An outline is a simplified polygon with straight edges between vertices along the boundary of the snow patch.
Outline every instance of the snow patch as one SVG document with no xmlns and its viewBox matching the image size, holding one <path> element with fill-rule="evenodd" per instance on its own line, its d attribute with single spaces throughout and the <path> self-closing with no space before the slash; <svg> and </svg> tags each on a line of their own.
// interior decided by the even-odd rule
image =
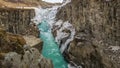
<svg viewBox="0 0 120 68">
<path fill-rule="evenodd" d="M 41 0 L 43 1 L 51 3 L 62 3 L 64 1 L 62 0 Z"/>
</svg>

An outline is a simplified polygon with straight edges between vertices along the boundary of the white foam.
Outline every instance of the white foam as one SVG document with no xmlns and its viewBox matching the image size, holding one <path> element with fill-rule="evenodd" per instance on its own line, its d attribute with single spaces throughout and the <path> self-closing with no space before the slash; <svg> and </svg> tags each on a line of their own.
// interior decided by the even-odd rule
<svg viewBox="0 0 120 68">
<path fill-rule="evenodd" d="M 43 9 L 43 8 L 39 6 L 39 7 L 34 8 L 35 10 L 35 17 L 31 20 L 35 22 L 35 24 L 39 24 L 42 20 L 46 20 L 50 25 L 52 29 L 53 24 L 55 23 L 55 19 L 58 8 L 60 8 L 67 4 L 68 3 L 72 1 L 70 0 L 66 0 L 62 5 L 58 5 L 54 6 L 51 8 L 47 8 Z"/>
<path fill-rule="evenodd" d="M 60 42 L 62 39 L 69 36 L 69 38 L 67 39 L 65 43 L 61 44 L 61 48 L 60 49 L 61 53 L 63 53 L 67 47 L 70 42 L 74 39 L 75 32 L 75 28 L 71 25 L 73 24 L 71 24 L 67 21 L 68 22 L 64 22 L 62 27 L 58 30 L 57 29 L 57 34 L 56 38 L 55 38 L 58 43 L 60 44 Z M 66 29 L 70 31 L 70 36 L 69 35 L 69 33 L 63 32 L 62 31 Z"/>
<path fill-rule="evenodd" d="M 58 5 L 54 6 L 51 8 L 46 8 L 38 7 L 34 8 L 35 10 L 35 17 L 31 20 L 35 22 L 34 23 L 37 25 L 40 23 L 42 23 L 40 22 L 44 20 L 48 22 L 52 30 L 53 26 L 54 24 L 55 26 L 55 24 L 59 26 L 60 27 L 63 23 L 63 26 L 59 29 L 61 30 L 57 30 L 57 35 L 56 40 L 59 44 L 60 42 L 63 38 L 70 36 L 69 35 L 70 34 L 63 32 L 62 31 L 62 30 L 67 29 L 71 31 L 70 37 L 69 37 L 65 43 L 63 44 L 62 45 L 60 49 L 62 53 L 63 53 L 66 48 L 68 45 L 73 39 L 75 34 L 75 30 L 71 24 L 67 22 L 64 22 L 60 20 L 59 21 L 55 23 L 55 19 L 58 8 L 60 8 L 64 6 L 68 3 L 72 1 L 70 0 L 66 0 L 62 5 Z"/>
</svg>

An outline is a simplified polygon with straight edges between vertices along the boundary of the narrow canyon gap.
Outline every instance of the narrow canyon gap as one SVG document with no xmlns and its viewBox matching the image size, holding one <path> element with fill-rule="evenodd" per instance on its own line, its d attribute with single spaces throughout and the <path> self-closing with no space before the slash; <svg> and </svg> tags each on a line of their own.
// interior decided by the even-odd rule
<svg viewBox="0 0 120 68">
<path fill-rule="evenodd" d="M 59 48 L 59 46 L 55 39 L 54 38 L 54 37 L 51 31 L 53 30 L 51 30 L 53 27 L 54 22 L 55 24 L 55 18 L 58 8 L 62 7 L 63 6 L 69 2 L 71 1 L 69 0 L 66 1 L 66 2 L 61 5 L 57 6 L 54 6 L 50 8 L 46 8 L 44 9 L 40 7 L 39 8 L 35 8 L 36 15 L 33 20 L 34 20 L 34 21 L 37 25 L 40 32 L 40 37 L 43 41 L 44 42 L 43 45 L 42 53 L 44 57 L 52 60 L 53 66 L 55 68 L 68 68 L 68 65 L 64 59 L 64 57 L 63 57 L 61 52 Z"/>
</svg>

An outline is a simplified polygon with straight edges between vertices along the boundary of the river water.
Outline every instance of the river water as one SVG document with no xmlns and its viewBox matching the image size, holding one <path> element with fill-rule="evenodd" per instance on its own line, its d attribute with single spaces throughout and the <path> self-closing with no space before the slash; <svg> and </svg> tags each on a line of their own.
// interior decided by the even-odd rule
<svg viewBox="0 0 120 68">
<path fill-rule="evenodd" d="M 40 7 L 36 8 L 35 9 L 36 16 L 33 18 L 35 19 L 33 19 L 37 26 L 38 26 L 40 33 L 39 37 L 43 40 L 43 44 L 42 55 L 46 58 L 52 60 L 52 61 L 54 68 L 68 68 L 68 63 L 65 62 L 67 61 L 65 61 L 63 56 L 62 55 L 62 54 L 66 48 L 67 47 L 66 45 L 68 44 L 64 43 L 67 44 L 62 46 L 66 46 L 61 49 L 62 51 L 61 53 L 59 46 L 59 45 L 56 40 L 53 36 L 52 31 L 51 33 L 54 23 L 55 25 L 55 19 L 58 8 L 60 8 L 64 6 L 65 5 L 70 2 L 70 0 L 65 0 L 67 1 L 62 4 L 63 5 L 55 6 L 54 6 L 50 8 L 44 8 L 44 9 Z M 70 39 L 74 37 L 72 37 L 66 42 L 68 43 L 73 39 Z M 58 36 L 57 39 L 58 40 L 62 39 L 61 38 L 58 33 L 59 38 Z M 58 31 L 58 32 L 62 33 L 59 31 Z M 64 34 L 63 32 L 62 34 Z"/>
<path fill-rule="evenodd" d="M 40 37 L 43 41 L 44 42 L 43 45 L 42 54 L 44 57 L 52 60 L 54 67 L 55 68 L 67 68 L 67 64 L 62 55 L 56 42 L 55 41 L 55 40 L 52 34 L 49 26 L 50 26 L 46 21 L 42 21 L 41 24 L 38 25 L 38 27 L 40 30 Z"/>
</svg>

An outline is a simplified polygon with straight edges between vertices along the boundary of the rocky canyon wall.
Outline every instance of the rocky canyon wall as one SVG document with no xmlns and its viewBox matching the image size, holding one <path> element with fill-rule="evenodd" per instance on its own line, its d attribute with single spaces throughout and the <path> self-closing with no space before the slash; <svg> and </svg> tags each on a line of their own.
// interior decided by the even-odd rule
<svg viewBox="0 0 120 68">
<path fill-rule="evenodd" d="M 34 16 L 35 14 L 34 9 L 26 9 L 12 8 L 0 8 L 0 25 L 5 27 L 5 29 L 9 32 L 11 32 L 15 34 L 19 34 L 26 35 L 27 34 L 37 36 L 38 34 L 37 29 L 35 29 L 33 25 L 30 24 L 32 23 L 31 20 Z"/>
<path fill-rule="evenodd" d="M 119 60 L 120 54 L 120 17 L 120 4 L 119 6 L 120 0 L 71 0 L 73 1 L 60 9 L 59 10 L 56 17 L 57 17 L 57 20 L 70 21 L 68 22 L 72 23 L 76 30 L 76 34 L 74 39 L 70 44 L 68 50 L 70 51 L 66 51 L 70 57 L 69 56 L 69 60 L 70 60 L 77 64 L 77 65 L 81 65 L 85 68 L 119 68 L 120 64 L 119 65 L 120 58 Z M 67 58 L 68 60 L 68 57 Z"/>
<path fill-rule="evenodd" d="M 39 48 L 42 48 L 42 44 L 43 43 L 39 44 L 39 46 L 35 45 L 38 47 L 30 46 L 28 45 L 24 38 L 20 35 L 10 33 L 5 31 L 6 30 L 0 27 L 0 68 L 53 68 L 52 62 L 49 60 L 44 58 L 41 54 L 41 49 Z M 29 41 L 28 39 L 27 41 Z"/>
</svg>

